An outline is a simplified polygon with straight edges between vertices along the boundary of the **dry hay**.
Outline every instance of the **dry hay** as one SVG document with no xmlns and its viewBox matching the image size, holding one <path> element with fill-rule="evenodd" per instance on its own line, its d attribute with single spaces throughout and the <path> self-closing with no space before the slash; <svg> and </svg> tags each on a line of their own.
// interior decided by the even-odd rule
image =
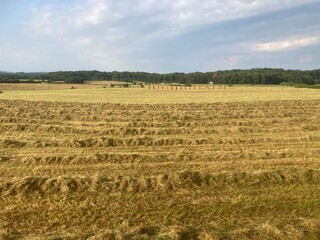
<svg viewBox="0 0 320 240">
<path fill-rule="evenodd" d="M 170 175 L 166 174 L 162 174 L 157 176 L 138 177 L 134 177 L 118 175 L 114 175 L 106 176 L 97 174 L 95 177 L 85 176 L 78 176 L 38 177 L 14 178 L 10 180 L 1 180 L 0 184 L 0 196 L 5 196 L 21 194 L 32 194 L 36 193 L 43 194 L 70 193 L 75 192 L 96 191 L 105 193 L 118 192 L 132 192 L 134 193 L 152 191 L 174 191 L 196 187 L 218 189 L 228 186 L 259 186 L 281 184 L 288 186 L 294 184 L 313 183 L 315 184 L 320 183 L 320 171 L 316 171 L 311 169 L 300 169 L 290 168 L 281 170 L 269 171 L 243 172 L 230 172 L 210 174 L 197 171 L 192 171 L 188 170 Z"/>
<path fill-rule="evenodd" d="M 100 230 L 96 233 L 84 232 L 77 234 L 57 234 L 53 235 L 47 234 L 41 237 L 33 236 L 29 236 L 26 238 L 20 238 L 18 233 L 14 239 L 51 240 L 56 239 L 77 240 L 75 239 L 91 240 L 141 240 L 145 239 L 178 240 L 220 240 L 224 239 L 237 240 L 257 240 L 261 239 L 272 240 L 282 240 L 319 239 L 320 235 L 320 221 L 313 219 L 300 219 L 295 227 L 291 225 L 286 225 L 283 229 L 279 229 L 279 226 L 273 225 L 269 223 L 255 224 L 247 228 L 241 228 L 227 232 L 221 232 L 217 229 L 213 229 L 208 231 L 204 231 L 200 228 L 194 228 L 190 226 L 184 226 L 174 225 L 165 227 L 163 226 L 141 226 L 131 227 L 126 220 L 116 229 L 106 229 Z M 3 239 L 8 239 L 8 235 L 13 236 L 16 234 L 3 231 L 0 233 Z M 315 226 L 310 228 L 310 221 Z"/>
<path fill-rule="evenodd" d="M 320 149 L 319 114 L 320 101 L 282 101 L 203 104 L 105 104 L 33 102 L 0 100 L 0 238 L 7 239 L 319 239 L 319 200 L 320 166 L 319 161 Z M 126 220 L 125 226 L 120 225 Z"/>
</svg>

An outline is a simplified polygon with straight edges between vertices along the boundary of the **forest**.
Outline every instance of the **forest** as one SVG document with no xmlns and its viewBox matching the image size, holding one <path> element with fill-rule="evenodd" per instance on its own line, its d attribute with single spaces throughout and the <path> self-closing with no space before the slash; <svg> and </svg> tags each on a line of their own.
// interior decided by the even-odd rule
<svg viewBox="0 0 320 240">
<path fill-rule="evenodd" d="M 165 83 L 194 84 L 207 84 L 211 82 L 218 84 L 301 84 L 307 84 L 309 85 L 320 84 L 320 69 L 312 70 L 289 70 L 270 68 L 254 68 L 256 69 L 244 70 L 229 70 L 210 72 L 204 72 L 182 73 L 178 72 L 172 73 L 156 73 L 120 71 L 105 72 L 103 71 L 67 71 L 45 72 L 35 72 L 31 73 L 19 72 L 14 73 L 10 72 L 0 72 L 0 82 L 5 83 L 17 83 L 22 82 L 27 83 L 42 82 L 44 81 L 49 82 L 82 83 L 89 81 L 97 80 L 135 82 L 143 82 L 152 84 Z"/>
</svg>

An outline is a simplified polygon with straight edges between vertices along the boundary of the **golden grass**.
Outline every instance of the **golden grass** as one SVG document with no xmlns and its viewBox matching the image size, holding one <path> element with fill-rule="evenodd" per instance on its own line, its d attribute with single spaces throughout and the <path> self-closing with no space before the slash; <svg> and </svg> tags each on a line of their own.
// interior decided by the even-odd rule
<svg viewBox="0 0 320 240">
<path fill-rule="evenodd" d="M 320 91 L 317 89 L 309 89 L 274 86 L 236 86 L 232 87 L 226 86 L 215 86 L 215 89 L 204 86 L 192 88 L 180 89 L 168 89 L 168 87 L 158 86 L 154 89 L 142 88 L 103 88 L 98 85 L 76 85 L 54 84 L 0 84 L 0 88 L 5 92 L 0 95 L 0 99 L 15 100 L 48 101 L 104 103 L 141 104 L 160 104 L 183 103 L 204 103 L 225 102 L 256 101 L 285 100 L 307 100 L 320 99 Z M 71 89 L 72 86 L 76 89 Z"/>
<path fill-rule="evenodd" d="M 320 100 L 253 101 L 253 97 L 250 101 L 217 103 L 149 104 L 82 103 L 9 100 L 0 100 L 0 239 L 218 239 L 320 239 L 320 122 Z M 154 92 L 163 90 L 143 89 L 143 92 Z M 116 89 L 120 92 L 136 90 Z M 5 90 L 3 96 L 10 91 Z"/>
</svg>

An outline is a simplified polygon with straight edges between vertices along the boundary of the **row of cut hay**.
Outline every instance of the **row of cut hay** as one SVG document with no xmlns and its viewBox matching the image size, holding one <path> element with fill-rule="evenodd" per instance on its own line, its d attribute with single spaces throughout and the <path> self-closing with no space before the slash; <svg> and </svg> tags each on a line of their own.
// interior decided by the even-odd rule
<svg viewBox="0 0 320 240">
<path fill-rule="evenodd" d="M 88 156 L 79 155 L 59 156 L 32 156 L 24 157 L 21 159 L 16 159 L 16 161 L 20 163 L 31 164 L 80 164 L 105 163 L 127 163 L 139 161 L 148 161 L 146 162 L 162 161 L 168 157 L 168 155 L 162 154 L 150 155 L 146 154 L 132 153 L 98 153 Z M 3 158 L 7 161 L 11 160 L 7 157 Z"/>
<path fill-rule="evenodd" d="M 22 111 L 25 106 L 31 109 L 45 109 L 49 108 L 55 111 L 64 111 L 60 113 L 66 113 L 75 111 L 80 112 L 110 111 L 138 110 L 145 109 L 149 111 L 166 110 L 177 110 L 177 109 L 186 111 L 193 109 L 223 110 L 227 107 L 234 110 L 243 109 L 250 111 L 258 105 L 271 110 L 277 110 L 286 111 L 287 107 L 291 107 L 294 111 L 301 111 L 301 107 L 307 107 L 311 104 L 320 106 L 319 100 L 294 100 L 255 102 L 241 102 L 219 103 L 196 103 L 174 104 L 129 104 L 131 105 L 112 103 L 83 103 L 53 102 L 39 101 L 35 102 L 20 100 L 0 100 L 0 108 L 3 107 L 7 109 L 19 109 L 19 107 Z"/>
<path fill-rule="evenodd" d="M 98 150 L 96 154 L 66 155 L 46 155 L 40 156 L 35 154 L 33 155 L 17 157 L 10 157 L 6 155 L 0 156 L 0 162 L 12 162 L 12 164 L 41 164 L 45 165 L 50 164 L 62 164 L 66 165 L 70 164 L 73 165 L 78 164 L 76 165 L 103 163 L 121 164 L 128 163 L 148 163 L 173 162 L 207 162 L 228 161 L 251 160 L 272 160 L 306 158 L 312 159 L 316 156 L 320 155 L 320 149 L 316 148 L 307 150 L 299 148 L 297 149 L 275 150 L 251 150 L 249 149 L 245 151 L 221 151 L 211 152 L 204 149 L 198 149 L 197 152 L 174 152 L 176 153 L 169 152 L 165 149 L 159 148 L 157 153 L 133 153 L 127 152 L 101 153 Z"/>
<path fill-rule="evenodd" d="M 234 138 L 236 137 L 228 138 L 214 138 L 210 137 L 202 138 L 193 138 L 186 136 L 186 138 L 165 138 L 157 137 L 145 136 L 130 138 L 114 138 L 102 137 L 98 138 L 76 139 L 66 142 L 62 142 L 58 144 L 62 146 L 75 147 L 102 147 L 125 146 L 167 146 L 182 145 L 186 146 L 195 145 L 205 145 L 209 144 L 214 145 L 220 144 L 221 145 L 237 145 L 242 144 L 246 145 L 255 144 L 260 144 L 281 143 L 285 142 L 289 144 L 308 142 L 320 142 L 320 136 L 314 135 L 310 135 L 305 137 L 275 138 L 265 138 L 261 137 L 257 138 Z"/>
<path fill-rule="evenodd" d="M 27 147 L 25 148 L 34 147 L 38 148 L 51 147 L 57 147 L 59 146 L 59 142 L 58 141 L 44 140 L 38 140 L 30 142 L 28 140 L 24 140 L 6 139 L 1 141 L 0 142 L 0 147 L 9 148 L 22 148 Z"/>
<path fill-rule="evenodd" d="M 61 121 L 58 121 L 55 119 L 54 118 L 49 120 L 38 119 L 32 118 L 24 118 L 8 116 L 6 117 L 0 117 L 0 123 L 10 123 L 23 124 L 27 124 L 44 125 L 61 125 L 65 124 Z"/>
<path fill-rule="evenodd" d="M 207 139 L 199 139 L 177 138 L 155 138 L 144 136 L 145 137 L 125 138 L 124 139 L 118 138 L 103 138 L 105 137 L 98 138 L 94 138 L 84 139 L 78 140 L 74 139 L 70 141 L 63 144 L 63 146 L 83 148 L 86 147 L 108 147 L 131 146 L 167 146 L 180 145 L 184 145 L 184 146 L 197 144 L 198 145 L 205 144 L 209 143 Z"/>
<path fill-rule="evenodd" d="M 94 127 L 90 126 L 85 128 L 81 127 L 82 128 L 69 126 L 48 125 L 26 124 L 16 123 L 18 124 L 2 124 L 0 127 L 0 132 L 35 132 L 52 133 L 75 134 L 99 135 L 115 136 L 140 135 L 172 135 L 195 134 L 217 134 L 220 132 L 216 129 L 200 128 L 152 128 L 139 128 L 117 127 L 110 128 L 98 127 Z"/>
<path fill-rule="evenodd" d="M 181 121 L 171 120 L 151 121 L 147 119 L 145 120 L 138 121 L 127 119 L 128 121 L 125 127 L 132 128 L 177 128 L 187 127 L 192 128 L 205 128 L 212 127 L 210 128 L 223 127 L 247 126 L 266 128 L 264 127 L 272 127 L 280 125 L 284 127 L 288 126 L 288 123 L 280 121 L 282 119 L 272 119 L 274 118 L 266 119 L 267 118 L 261 119 L 247 119 L 249 118 L 239 120 L 237 119 L 221 119 L 216 118 L 212 119 L 204 119 L 188 121 Z"/>
<path fill-rule="evenodd" d="M 125 138 L 104 138 L 106 137 L 97 138 L 79 139 L 81 140 L 74 139 L 62 145 L 72 147 L 80 147 L 78 148 L 87 147 L 104 147 L 127 146 L 159 146 L 188 145 L 192 145 L 197 144 L 195 145 L 207 144 L 209 143 L 208 139 L 200 139 L 178 138 L 155 138 L 147 136 L 141 136 L 143 137 Z"/>
<path fill-rule="evenodd" d="M 0 186 L 0 196 L 9 196 L 23 194 L 36 194 L 34 193 L 43 194 L 70 193 L 75 192 L 86 192 L 99 191 L 100 193 L 121 192 L 125 191 L 130 192 L 140 192 L 157 190 L 170 189 L 172 187 L 166 177 L 147 177 L 135 178 L 118 175 L 112 176 L 98 176 L 94 177 L 78 176 L 63 176 L 48 178 L 50 177 L 36 177 L 14 178 L 10 181 L 2 182 Z"/>
<path fill-rule="evenodd" d="M 64 125 L 63 123 L 54 121 L 48 122 L 37 121 L 35 124 L 32 119 L 26 120 L 7 118 L 0 118 L 1 125 L 0 128 L 0 132 L 11 132 L 15 131 L 20 132 L 24 131 L 33 132 L 55 133 L 72 134 L 87 134 L 116 136 L 139 135 L 171 135 L 194 134 L 212 134 L 227 133 L 232 134 L 239 133 L 243 134 L 264 133 L 274 133 L 275 131 L 278 133 L 288 133 L 293 131 L 306 132 L 314 132 L 319 130 L 320 128 L 319 124 L 308 120 L 309 124 L 299 125 L 293 127 L 289 124 L 277 121 L 276 125 L 270 124 L 271 119 L 268 124 L 264 121 L 262 122 L 258 121 L 230 122 L 220 121 L 183 122 L 178 126 L 173 122 L 128 122 L 125 127 L 111 126 L 109 123 L 105 124 L 82 124 L 85 126 L 80 126 Z"/>
<path fill-rule="evenodd" d="M 257 138 L 214 138 L 210 137 L 204 138 L 192 138 L 187 136 L 184 138 L 166 138 L 146 136 L 127 138 L 122 138 L 104 137 L 66 140 L 61 140 L 39 139 L 34 141 L 19 139 L 20 140 L 12 139 L 5 139 L 0 142 L 0 146 L 6 148 L 14 148 L 33 147 L 37 148 L 52 147 L 66 147 L 79 148 L 102 147 L 110 147 L 133 146 L 171 146 L 182 145 L 186 146 L 197 145 L 225 145 L 223 146 L 233 145 L 272 144 L 280 143 L 281 145 L 284 141 L 287 144 L 295 144 L 309 142 L 320 142 L 320 136 L 316 135 L 310 135 L 305 137 L 299 137 L 281 138 L 277 139 L 273 138 L 265 138 L 261 137 Z"/>
<path fill-rule="evenodd" d="M 145 240 L 149 239 L 168 240 L 220 240 L 224 239 L 233 240 L 245 240 L 249 239 L 258 240 L 262 239 L 267 240 L 278 240 L 319 239 L 320 233 L 320 219 L 310 219 L 300 218 L 289 224 L 273 224 L 269 222 L 261 223 L 252 223 L 247 227 L 239 228 L 235 230 L 224 230 L 224 226 L 220 226 L 220 224 L 216 224 L 210 228 L 172 225 L 170 226 L 130 226 L 127 221 L 123 222 L 117 229 L 100 229 L 94 232 L 90 231 L 79 234 L 74 233 L 64 234 L 60 233 L 43 235 L 41 236 L 32 236 L 28 239 L 41 240 L 63 239 L 74 240 L 80 239 L 87 240 Z M 9 230 L 3 230 L 0 234 L 4 238 L 10 234 L 13 240 L 15 233 L 9 234 Z"/>
<path fill-rule="evenodd" d="M 141 122 L 151 120 L 154 122 L 166 122 L 170 121 L 175 123 L 176 126 L 180 126 L 184 122 L 214 121 L 214 120 L 223 121 L 223 120 L 234 121 L 256 119 L 254 120 L 273 119 L 290 119 L 290 121 L 296 121 L 302 118 L 306 118 L 307 116 L 314 115 L 314 112 L 304 109 L 304 114 L 292 112 L 291 107 L 285 110 L 289 112 L 282 112 L 272 111 L 269 109 L 262 109 L 259 105 L 259 114 L 244 111 L 234 112 L 228 108 L 224 109 L 221 111 L 211 111 L 206 110 L 189 113 L 191 111 L 185 112 L 176 109 L 176 112 L 164 111 L 159 110 L 159 111 L 152 113 L 145 111 L 132 114 L 127 114 L 128 110 L 124 110 L 123 112 L 111 112 L 109 111 L 105 113 L 102 111 L 92 112 L 90 116 L 85 112 L 81 112 L 73 111 L 67 114 L 60 114 L 47 108 L 40 111 L 40 109 L 35 109 L 33 114 L 28 114 L 26 113 L 22 114 L 9 112 L 2 112 L 0 121 L 17 122 L 27 119 L 35 121 L 49 122 L 53 119 L 59 122 L 72 121 L 93 122 L 91 121 L 106 122 L 127 122 L 129 118 L 134 122 Z M 4 119 L 3 116 L 7 116 L 8 119 Z"/>
<path fill-rule="evenodd" d="M 98 122 L 100 124 L 94 124 L 94 126 L 100 127 L 117 127 L 110 123 L 115 123 L 124 125 L 125 124 L 127 128 L 154 127 L 164 128 L 167 127 L 189 127 L 206 126 L 204 127 L 213 126 L 254 126 L 258 125 L 263 126 L 267 126 L 272 125 L 279 122 L 280 119 L 257 119 L 253 120 L 247 119 L 239 121 L 240 120 L 230 120 L 220 119 L 216 117 L 209 117 L 208 116 L 201 118 L 201 120 L 197 119 L 191 120 L 176 120 L 172 117 L 166 119 L 162 117 L 158 120 L 154 120 L 147 117 L 142 119 L 137 119 L 129 117 L 123 117 L 120 122 L 119 119 L 112 117 L 109 120 L 103 119 L 102 122 L 96 121 L 86 121 L 82 120 L 84 126 L 90 127 L 94 122 Z M 46 125 L 63 126 L 66 124 L 64 121 L 60 120 L 56 116 L 47 120 L 39 118 L 30 118 L 14 117 L 11 115 L 7 116 L 3 115 L 0 118 L 0 123 L 12 123 L 30 125 Z M 77 115 L 74 116 L 80 121 Z"/>
<path fill-rule="evenodd" d="M 84 113 L 76 112 L 65 115 L 61 115 L 58 113 L 52 112 L 48 109 L 43 112 L 38 111 L 33 114 L 6 113 L 2 113 L 1 118 L 6 117 L 14 119 L 29 119 L 47 121 L 54 120 L 62 122 L 78 121 L 87 122 L 95 121 L 100 122 L 108 122 L 112 121 L 117 122 L 126 122 L 129 118 L 133 121 L 146 121 L 151 120 L 155 122 L 168 121 L 176 121 L 177 126 L 181 122 L 208 121 L 220 120 L 221 121 L 225 120 L 236 121 L 255 119 L 255 120 L 272 119 L 285 119 L 295 122 L 299 119 L 314 115 L 312 112 L 303 114 L 287 113 L 272 112 L 268 114 L 254 114 L 243 112 L 238 112 L 230 114 L 231 110 L 227 109 L 225 111 L 215 112 L 204 111 L 203 113 L 195 112 L 179 112 L 174 113 L 170 112 L 162 111 L 153 114 L 141 113 L 143 114 L 135 113 L 134 115 L 124 113 L 126 112 L 108 113 L 104 114 L 99 111 L 91 115 L 87 115 Z M 291 110 L 290 107 L 287 111 Z M 190 111 L 194 111 L 191 108 Z"/>
<path fill-rule="evenodd" d="M 9 148 L 7 147 L 20 148 L 25 147 L 27 144 L 27 142 L 19 140 L 11 139 L 7 139 L 0 141 L 0 146 L 2 147 Z"/>
<path fill-rule="evenodd" d="M 270 105 L 269 102 L 244 104 L 246 103 L 210 104 L 201 104 L 195 105 L 191 104 L 185 105 L 181 104 L 167 105 L 128 105 L 106 104 L 83 104 L 75 103 L 71 104 L 59 103 L 41 103 L 18 101 L 5 101 L 1 100 L 0 104 L 4 110 L 1 115 L 4 116 L 23 116 L 23 118 L 36 118 L 44 120 L 49 120 L 53 118 L 63 120 L 72 121 L 70 120 L 81 121 L 102 121 L 110 118 L 117 118 L 122 116 L 125 119 L 132 118 L 135 116 L 143 119 L 154 118 L 159 120 L 164 119 L 185 121 L 205 119 L 207 117 L 220 119 L 224 119 L 263 118 L 293 118 L 299 116 L 313 115 L 313 110 L 320 105 L 318 101 L 293 101 L 275 102 Z M 195 109 L 197 109 L 196 113 L 192 115 L 188 114 Z M 11 108 L 19 103 L 21 108 Z M 28 112 L 24 111 L 28 108 Z M 300 107 L 297 108 L 297 103 Z M 99 114 L 97 117 L 97 111 Z"/>
<path fill-rule="evenodd" d="M 172 135 L 199 134 L 218 134 L 219 132 L 215 129 L 210 129 L 192 128 L 188 128 L 184 127 L 176 128 L 169 127 L 163 128 L 140 128 L 142 127 L 137 128 L 123 127 L 118 129 L 113 127 L 114 131 L 109 135 L 162 135 Z M 107 131 L 109 130 L 105 130 L 103 131 Z M 110 132 L 106 132 L 107 134 Z"/>
<path fill-rule="evenodd" d="M 92 135 L 99 136 L 134 136 L 143 135 L 156 136 L 185 135 L 213 135 L 222 134 L 226 135 L 242 133 L 243 134 L 266 134 L 270 134 L 277 132 L 276 134 L 294 132 L 304 132 L 309 135 L 313 132 L 317 132 L 320 128 L 320 126 L 316 124 L 312 124 L 300 126 L 294 128 L 289 126 L 277 127 L 268 128 L 264 126 L 260 127 L 237 127 L 233 126 L 227 127 L 226 126 L 222 127 L 183 127 L 175 128 L 171 127 L 151 128 L 141 127 L 137 128 L 131 127 L 115 127 L 111 128 L 95 127 L 90 126 L 88 127 L 81 127 L 50 125 L 26 124 L 16 123 L 18 124 L 1 124 L 0 128 L 0 132 L 32 132 L 70 134 Z M 317 141 L 312 135 L 309 137 L 303 139 L 306 140 Z"/>
<path fill-rule="evenodd" d="M 145 119 L 135 120 L 137 119 L 132 119 L 128 122 L 127 127 L 157 127 L 161 128 L 170 127 L 217 127 L 221 126 L 234 127 L 238 126 L 239 127 L 258 127 L 262 128 L 269 127 L 290 127 L 288 126 L 299 128 L 305 127 L 301 123 L 302 119 L 298 117 L 290 119 L 290 121 L 286 118 L 278 118 L 274 117 L 264 118 L 255 118 L 233 119 L 222 119 L 217 116 L 210 116 L 210 113 L 205 116 L 198 119 L 186 120 L 176 120 L 172 118 L 155 120 Z M 307 119 L 305 114 L 304 122 L 307 123 L 307 129 L 310 124 L 312 129 L 314 126 L 318 126 L 317 118 L 315 118 L 315 114 L 310 114 Z M 299 125 L 295 126 L 299 120 L 300 120 Z M 167 123 L 167 126 L 162 124 Z M 130 120 L 128 117 L 127 120 Z"/>
<path fill-rule="evenodd" d="M 32 132 L 53 133 L 74 134 L 88 134 L 88 135 L 92 134 L 96 135 L 99 134 L 103 134 L 106 132 L 93 128 L 88 128 L 88 129 L 69 126 L 50 125 L 36 124 L 24 124 L 19 123 L 15 124 L 2 124 L 0 127 L 0 131 L 3 132 Z M 113 132 L 111 128 L 109 133 L 113 133 Z"/>
<path fill-rule="evenodd" d="M 136 177 L 117 175 L 109 175 L 83 176 L 36 177 L 14 178 L 10 180 L 2 179 L 0 186 L 0 196 L 6 196 L 24 194 L 32 194 L 36 193 L 43 194 L 66 193 L 78 192 L 97 191 L 101 193 L 120 192 L 130 192 L 135 193 L 153 191 L 166 191 L 193 188 L 202 188 L 211 187 L 219 189 L 232 186 L 261 186 L 279 184 L 289 185 L 292 184 L 315 183 L 320 183 L 320 170 L 306 169 L 289 168 L 269 171 L 243 172 L 203 173 L 198 171 L 190 171 L 188 170 L 171 174 L 163 174 L 155 176 L 142 176 Z"/>
</svg>

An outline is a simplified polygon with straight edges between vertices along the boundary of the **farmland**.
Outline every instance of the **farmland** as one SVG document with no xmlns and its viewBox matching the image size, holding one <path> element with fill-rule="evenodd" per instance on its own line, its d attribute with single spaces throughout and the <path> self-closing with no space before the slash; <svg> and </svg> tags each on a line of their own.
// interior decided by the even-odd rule
<svg viewBox="0 0 320 240">
<path fill-rule="evenodd" d="M 78 85 L 74 90 L 62 85 L 55 89 L 27 89 L 9 88 L 15 85 L 1 85 L 0 101 L 0 239 L 198 239 L 320 239 L 320 233 L 320 110 L 320 90 L 277 87 L 235 87 L 183 90 L 102 88 L 95 86 Z"/>
<path fill-rule="evenodd" d="M 0 95 L 0 99 L 15 100 L 41 101 L 64 102 L 80 102 L 101 103 L 144 104 L 199 103 L 234 102 L 242 102 L 280 100 L 311 100 L 320 98 L 319 89 L 309 89 L 275 86 L 251 86 L 241 85 L 232 87 L 225 85 L 217 85 L 210 88 L 206 85 L 193 87 L 172 89 L 168 86 L 157 85 L 143 88 L 139 87 L 131 88 L 103 88 L 101 81 L 100 84 L 5 84 L 0 84 L 0 89 L 4 92 Z"/>
</svg>

